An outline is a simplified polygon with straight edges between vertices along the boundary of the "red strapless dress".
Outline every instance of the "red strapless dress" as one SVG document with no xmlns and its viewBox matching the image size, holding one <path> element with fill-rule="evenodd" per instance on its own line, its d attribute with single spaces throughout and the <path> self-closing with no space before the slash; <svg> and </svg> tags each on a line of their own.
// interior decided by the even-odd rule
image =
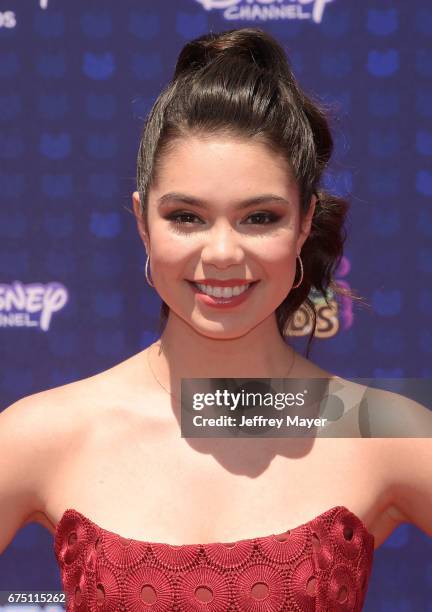
<svg viewBox="0 0 432 612">
<path fill-rule="evenodd" d="M 100 527 L 75 509 L 66 509 L 56 528 L 54 540 L 55 555 L 58 562 L 68 611 L 157 612 L 174 611 L 241 612 L 361 612 L 371 572 L 374 552 L 374 537 L 359 518 L 343 506 L 335 506 L 306 523 L 283 533 L 225 543 L 174 545 L 128 539 Z"/>
</svg>

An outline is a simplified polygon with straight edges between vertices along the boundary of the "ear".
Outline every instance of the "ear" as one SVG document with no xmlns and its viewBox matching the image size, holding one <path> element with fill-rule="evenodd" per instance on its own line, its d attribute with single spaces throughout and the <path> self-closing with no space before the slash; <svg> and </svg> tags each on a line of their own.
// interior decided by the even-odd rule
<svg viewBox="0 0 432 612">
<path fill-rule="evenodd" d="M 142 217 L 142 212 L 141 208 L 139 192 L 135 191 L 132 195 L 134 214 L 136 219 L 138 232 L 145 246 L 146 252 L 149 253 L 150 245 L 143 218 Z"/>
<path fill-rule="evenodd" d="M 304 243 L 308 237 L 310 233 L 313 218 L 318 198 L 316 194 L 313 194 L 310 203 L 309 208 L 305 216 L 302 221 L 299 236 L 297 240 L 297 253 L 299 254 Z"/>
</svg>

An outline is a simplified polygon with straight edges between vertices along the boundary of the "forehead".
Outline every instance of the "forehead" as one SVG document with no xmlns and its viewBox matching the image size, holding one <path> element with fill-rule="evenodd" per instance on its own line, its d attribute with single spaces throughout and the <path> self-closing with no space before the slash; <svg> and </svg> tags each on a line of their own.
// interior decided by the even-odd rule
<svg viewBox="0 0 432 612">
<path fill-rule="evenodd" d="M 170 189 L 181 191 L 199 190 L 199 195 L 205 198 L 206 196 L 214 198 L 217 192 L 223 192 L 224 197 L 238 197 L 238 191 L 247 189 L 250 194 L 257 192 L 278 190 L 282 196 L 296 192 L 296 185 L 287 160 L 281 155 L 276 154 L 263 144 L 259 142 L 230 137 L 212 137 L 193 136 L 175 141 L 169 151 L 165 153 L 158 167 L 156 189 L 160 191 Z"/>
</svg>

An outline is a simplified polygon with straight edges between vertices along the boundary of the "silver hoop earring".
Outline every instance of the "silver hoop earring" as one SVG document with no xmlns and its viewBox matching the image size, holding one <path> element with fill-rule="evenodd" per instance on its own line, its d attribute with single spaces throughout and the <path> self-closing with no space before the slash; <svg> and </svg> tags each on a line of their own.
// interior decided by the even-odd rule
<svg viewBox="0 0 432 612">
<path fill-rule="evenodd" d="M 149 257 L 147 254 L 147 258 L 145 266 L 145 276 L 148 284 L 152 287 L 154 287 L 154 285 L 150 279 L 149 276 L 149 267 L 148 269 L 149 263 Z"/>
<path fill-rule="evenodd" d="M 303 276 L 304 272 L 303 265 L 300 255 L 297 255 L 296 258 L 296 262 L 298 257 L 300 263 L 300 267 L 301 273 L 299 282 L 295 285 L 292 286 L 293 289 L 299 287 L 303 280 Z"/>
</svg>

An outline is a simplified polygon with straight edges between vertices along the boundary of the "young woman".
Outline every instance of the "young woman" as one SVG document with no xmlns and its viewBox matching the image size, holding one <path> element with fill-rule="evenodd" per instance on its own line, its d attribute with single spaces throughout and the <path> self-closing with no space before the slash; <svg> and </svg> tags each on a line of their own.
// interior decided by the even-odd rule
<svg viewBox="0 0 432 612">
<path fill-rule="evenodd" d="M 360 403 L 366 389 L 338 378 L 345 408 L 339 419 L 346 437 L 183 438 L 180 434 L 181 378 L 328 378 L 332 385 L 337 379 L 298 353 L 288 343 L 287 327 L 302 304 L 315 316 L 309 294 L 312 288 L 326 295 L 329 287 L 341 293 L 332 277 L 342 255 L 347 203 L 320 188 L 320 180 L 332 154 L 332 139 L 324 111 L 299 89 L 280 44 L 260 29 L 251 28 L 206 35 L 188 43 L 180 53 L 172 81 L 159 96 L 147 120 L 138 155 L 138 189 L 133 195 L 134 215 L 148 255 L 145 278 L 163 299 L 161 338 L 133 357 L 98 375 L 24 398 L 0 414 L 0 550 L 4 549 L 22 525 L 36 520 L 51 530 L 69 610 L 204 610 L 361 611 L 372 566 L 373 552 L 401 522 L 410 522 L 432 535 L 432 458 L 429 409 L 400 395 L 378 390 L 368 394 L 369 427 L 375 437 L 362 438 Z M 389 436 L 380 419 L 384 405 L 397 423 L 402 422 L 406 438 Z"/>
</svg>

